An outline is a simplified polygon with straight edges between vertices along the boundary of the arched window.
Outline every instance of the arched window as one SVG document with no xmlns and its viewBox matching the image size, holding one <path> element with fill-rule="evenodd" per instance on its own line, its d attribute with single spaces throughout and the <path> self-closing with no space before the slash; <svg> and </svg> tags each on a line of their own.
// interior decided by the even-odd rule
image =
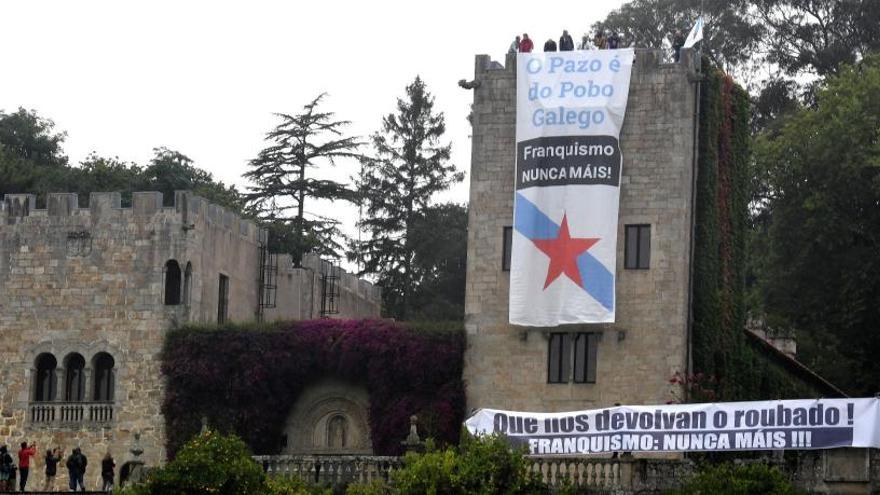
<svg viewBox="0 0 880 495">
<path fill-rule="evenodd" d="M 65 359 L 65 387 L 64 400 L 70 402 L 77 402 L 84 401 L 85 397 L 85 360 L 79 353 L 74 353 L 68 355 Z"/>
<path fill-rule="evenodd" d="M 181 301 L 181 271 L 178 262 L 172 259 L 165 264 L 165 305 L 179 305 Z"/>
<path fill-rule="evenodd" d="M 93 401 L 104 402 L 108 402 L 113 400 L 114 392 L 114 360 L 112 356 L 105 352 L 100 352 L 93 358 L 93 380 L 94 384 L 93 397 Z"/>
<path fill-rule="evenodd" d="M 34 401 L 40 402 L 51 401 L 55 400 L 56 390 L 56 374 L 57 360 L 52 354 L 46 353 L 42 353 L 35 359 L 36 374 L 34 382 L 35 386 Z"/>
<path fill-rule="evenodd" d="M 190 302 L 192 283 L 192 266 L 190 262 L 187 262 L 184 274 L 183 302 L 183 303 L 189 306 Z"/>
</svg>

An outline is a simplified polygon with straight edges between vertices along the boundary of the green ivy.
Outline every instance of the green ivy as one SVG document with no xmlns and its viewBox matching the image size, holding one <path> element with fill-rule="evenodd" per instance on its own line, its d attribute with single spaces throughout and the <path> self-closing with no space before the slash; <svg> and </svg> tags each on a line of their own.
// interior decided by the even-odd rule
<svg viewBox="0 0 880 495">
<path fill-rule="evenodd" d="M 750 135 L 748 125 L 750 107 L 748 94 L 719 69 L 708 69 L 700 88 L 700 109 L 694 256 L 693 305 L 693 372 L 713 377 L 718 400 L 748 400 L 813 397 L 821 393 L 808 383 L 798 378 L 781 365 L 778 358 L 753 347 L 744 332 L 746 321 L 745 290 L 746 242 L 749 231 Z"/>
</svg>

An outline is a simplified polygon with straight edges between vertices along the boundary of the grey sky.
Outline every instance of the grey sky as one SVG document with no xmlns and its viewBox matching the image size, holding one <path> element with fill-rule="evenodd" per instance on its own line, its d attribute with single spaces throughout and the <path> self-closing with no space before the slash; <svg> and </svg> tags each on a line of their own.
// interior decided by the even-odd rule
<svg viewBox="0 0 880 495">
<path fill-rule="evenodd" d="M 455 165 L 467 171 L 470 161 L 469 125 L 466 120 L 472 93 L 456 86 L 458 79 L 472 78 L 474 54 L 487 53 L 500 60 L 516 33 L 528 32 L 539 48 L 548 37 L 558 38 L 564 27 L 576 38 L 623 1 L 490 2 L 470 1 L 423 2 L 412 1 L 248 2 L 190 1 L 0 1 L 0 44 L 3 48 L 3 76 L 0 80 L 0 108 L 10 112 L 21 106 L 53 119 L 69 135 L 64 148 L 75 165 L 91 152 L 146 164 L 154 147 L 165 146 L 183 152 L 222 181 L 244 187 L 241 177 L 248 161 L 263 147 L 263 134 L 275 124 L 272 112 L 295 112 L 321 91 L 330 93 L 325 108 L 352 122 L 351 133 L 365 136 L 378 129 L 382 115 L 390 112 L 416 74 L 421 75 L 436 98 L 435 109 L 445 112 Z M 467 201 L 467 180 L 443 199 Z M 354 171 L 354 163 L 336 174 L 347 177 Z M 353 221 L 349 210 L 344 219 L 347 224 Z"/>
</svg>

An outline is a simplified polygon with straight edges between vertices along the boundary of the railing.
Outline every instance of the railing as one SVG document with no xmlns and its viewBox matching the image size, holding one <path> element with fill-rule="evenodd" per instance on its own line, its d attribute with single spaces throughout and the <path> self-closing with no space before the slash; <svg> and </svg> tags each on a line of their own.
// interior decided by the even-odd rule
<svg viewBox="0 0 880 495">
<path fill-rule="evenodd" d="M 402 466 L 402 458 L 390 456 L 320 455 L 276 455 L 274 456 L 254 456 L 255 460 L 263 466 L 265 471 L 271 476 L 292 477 L 297 477 L 317 483 L 335 485 L 356 482 L 364 483 L 379 479 L 388 480 L 391 473 Z"/>
<path fill-rule="evenodd" d="M 609 489 L 627 487 L 631 485 L 630 480 L 632 473 L 632 462 L 618 459 L 574 457 L 546 457 L 542 458 L 532 458 L 532 471 L 540 474 L 545 482 L 551 486 L 559 486 L 565 484 L 566 480 L 575 487 Z"/>
<path fill-rule="evenodd" d="M 110 402 L 32 402 L 29 407 L 29 416 L 31 424 L 46 426 L 92 425 L 103 425 L 112 422 L 114 414 L 114 404 Z"/>
</svg>

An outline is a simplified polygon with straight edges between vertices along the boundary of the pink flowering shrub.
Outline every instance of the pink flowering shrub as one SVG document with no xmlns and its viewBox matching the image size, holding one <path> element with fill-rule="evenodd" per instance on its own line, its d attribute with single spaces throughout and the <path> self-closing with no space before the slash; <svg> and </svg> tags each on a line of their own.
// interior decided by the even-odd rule
<svg viewBox="0 0 880 495">
<path fill-rule="evenodd" d="M 186 327 L 168 333 L 162 356 L 162 371 L 166 379 L 166 390 L 162 410 L 165 417 L 169 451 L 171 455 L 201 428 L 201 417 L 207 417 L 211 427 L 241 436 L 257 455 L 278 453 L 284 421 L 302 390 L 322 377 L 331 376 L 365 386 L 370 396 L 369 424 L 374 452 L 381 455 L 396 455 L 402 452 L 401 442 L 409 432 L 409 416 L 416 413 L 420 418 L 420 435 L 433 437 L 440 443 L 457 443 L 463 418 L 465 401 L 462 377 L 464 337 L 461 325 L 409 325 L 377 320 L 333 320 L 329 319 L 264 325 L 208 327 Z"/>
</svg>

